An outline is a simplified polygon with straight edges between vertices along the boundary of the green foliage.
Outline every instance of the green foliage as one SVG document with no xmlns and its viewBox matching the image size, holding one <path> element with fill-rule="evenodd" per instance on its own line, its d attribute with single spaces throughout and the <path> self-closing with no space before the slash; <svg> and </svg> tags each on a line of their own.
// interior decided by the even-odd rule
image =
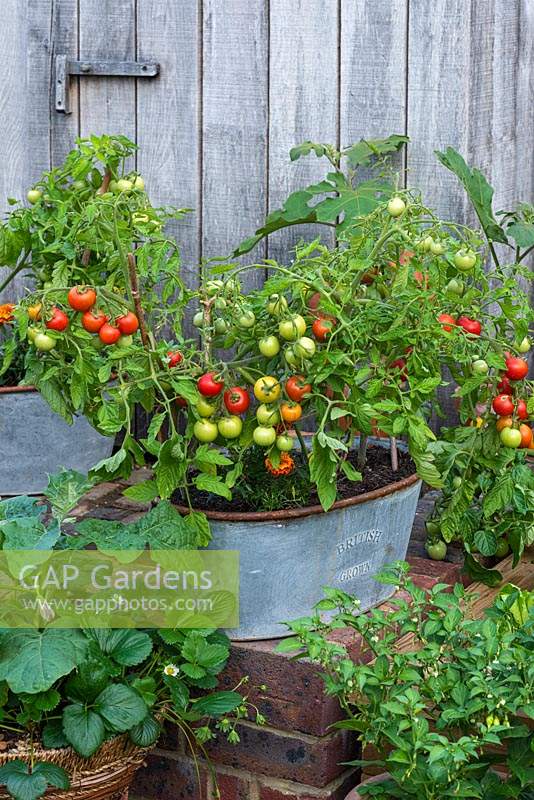
<svg viewBox="0 0 534 800">
<path fill-rule="evenodd" d="M 363 140 L 339 152 L 332 145 L 306 142 L 290 150 L 290 159 L 294 161 L 313 152 L 318 157 L 326 157 L 336 171 L 327 174 L 326 179 L 291 194 L 281 208 L 269 213 L 264 225 L 257 230 L 254 236 L 243 241 L 233 253 L 234 258 L 248 253 L 266 236 L 278 230 L 296 225 L 313 223 L 334 225 L 339 233 L 355 224 L 356 220 L 370 213 L 393 192 L 393 185 L 381 179 L 370 179 L 355 183 L 356 169 L 360 167 L 368 167 L 371 161 L 375 160 L 375 173 L 383 164 L 383 156 L 399 150 L 409 140 L 405 136 L 393 135 L 385 139 Z M 343 159 L 347 159 L 349 170 L 346 176 L 339 169 Z"/>
<path fill-rule="evenodd" d="M 0 631 L 0 721 L 11 731 L 33 742 L 40 741 L 49 748 L 72 746 L 79 755 L 89 759 L 107 739 L 126 732 L 138 747 L 151 747 L 159 737 L 163 720 L 176 722 L 192 741 L 205 742 L 218 729 L 232 741 L 237 740 L 236 723 L 249 713 L 249 705 L 241 690 L 244 679 L 231 691 L 216 691 L 218 676 L 228 660 L 230 642 L 223 633 L 212 630 L 180 629 L 142 631 L 133 629 L 58 629 L 43 622 L 43 629 L 4 629 Z M 107 549 L 182 548 L 195 548 L 206 544 L 206 530 L 197 513 L 189 523 L 165 500 L 134 523 L 125 524 L 89 519 L 64 531 L 62 526 L 71 511 L 92 484 L 81 474 L 65 470 L 50 478 L 46 496 L 51 506 L 52 521 L 46 529 L 43 520 L 49 516 L 42 502 L 24 496 L 0 501 L 0 526 L 4 549 L 30 547 L 73 549 L 89 545 Z M 31 800 L 42 796 L 49 787 L 68 788 L 68 775 L 53 764 L 35 763 L 16 760 L 0 768 L 0 780 L 14 800 Z"/>
<path fill-rule="evenodd" d="M 385 798 L 436 798 L 460 796 L 474 798 L 528 798 L 534 787 L 534 735 L 524 722 L 533 715 L 534 662 L 532 656 L 534 637 L 534 607 L 519 617 L 510 613 L 519 604 L 518 590 L 511 590 L 498 599 L 482 621 L 470 618 L 469 598 L 461 584 L 451 588 L 439 583 L 430 592 L 419 588 L 406 576 L 407 565 L 399 564 L 390 568 L 382 577 L 385 582 L 396 584 L 408 594 L 408 599 L 394 598 L 392 610 L 358 614 L 358 601 L 340 590 L 326 589 L 312 616 L 289 624 L 294 637 L 283 642 L 279 649 L 310 659 L 320 667 L 326 693 L 337 698 L 346 717 L 335 727 L 356 732 L 363 748 L 371 744 L 378 753 L 378 760 L 351 762 L 357 765 L 373 764 L 389 774 L 388 778 L 363 790 L 361 795 Z M 332 632 L 351 628 L 361 637 L 363 649 L 355 663 L 344 646 L 331 638 Z M 502 780 L 495 767 L 501 763 L 509 772 L 509 778 Z M 321 619 L 322 611 L 335 612 L 328 624 Z M 400 639 L 407 644 L 399 651 L 395 646 Z"/>
</svg>

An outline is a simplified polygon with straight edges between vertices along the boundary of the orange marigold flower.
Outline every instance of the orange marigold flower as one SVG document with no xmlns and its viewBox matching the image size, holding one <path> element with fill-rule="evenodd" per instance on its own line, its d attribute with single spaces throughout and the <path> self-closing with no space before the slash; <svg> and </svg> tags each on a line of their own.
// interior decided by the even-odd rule
<svg viewBox="0 0 534 800">
<path fill-rule="evenodd" d="M 286 452 L 282 452 L 280 458 L 280 463 L 278 467 L 274 467 L 269 458 L 265 458 L 265 465 L 268 471 L 275 477 L 277 477 L 290 474 L 294 468 L 294 459 Z"/>
<path fill-rule="evenodd" d="M 0 304 L 0 325 L 7 323 L 13 320 L 13 310 L 15 309 L 15 305 L 10 303 Z"/>
</svg>

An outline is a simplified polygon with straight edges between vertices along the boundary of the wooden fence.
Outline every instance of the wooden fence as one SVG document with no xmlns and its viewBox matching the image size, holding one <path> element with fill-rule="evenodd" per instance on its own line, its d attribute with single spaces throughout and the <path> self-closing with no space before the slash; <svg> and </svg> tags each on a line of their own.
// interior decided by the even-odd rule
<svg viewBox="0 0 534 800">
<path fill-rule="evenodd" d="M 432 151 L 452 144 L 484 171 L 497 188 L 496 207 L 501 208 L 520 198 L 532 200 L 534 176 L 534 3 L 530 0 L 2 0 L 0 23 L 0 198 L 21 197 L 40 171 L 60 162 L 79 134 L 122 133 L 139 142 L 137 168 L 145 174 L 152 201 L 191 207 L 196 211 L 176 228 L 190 282 L 195 283 L 200 257 L 224 254 L 262 222 L 268 210 L 277 207 L 289 191 L 324 173 L 314 156 L 289 164 L 288 149 L 305 139 L 345 144 L 360 138 L 406 132 L 412 139 L 406 158 L 408 182 L 421 187 L 428 202 L 455 220 L 466 218 L 466 202 L 453 177 L 437 163 Z M 60 53 L 77 59 L 154 60 L 161 64 L 158 78 L 76 77 L 71 80 L 72 115 L 56 112 L 53 94 L 55 59 Z M 258 248 L 258 256 L 284 257 L 297 234 L 283 231 Z"/>
</svg>

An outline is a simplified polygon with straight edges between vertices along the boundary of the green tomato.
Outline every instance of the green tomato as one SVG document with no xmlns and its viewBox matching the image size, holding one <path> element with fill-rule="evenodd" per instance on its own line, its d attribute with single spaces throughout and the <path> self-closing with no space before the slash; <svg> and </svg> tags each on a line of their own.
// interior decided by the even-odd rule
<svg viewBox="0 0 534 800">
<path fill-rule="evenodd" d="M 199 311 L 194 314 L 192 322 L 194 327 L 201 328 L 204 326 L 204 313 L 203 311 Z"/>
<path fill-rule="evenodd" d="M 256 417 L 260 426 L 274 426 L 280 423 L 280 414 L 278 408 L 275 406 L 270 406 L 264 403 L 259 405 L 256 411 Z"/>
<path fill-rule="evenodd" d="M 247 329 L 251 328 L 255 325 L 256 319 L 255 314 L 250 310 L 246 310 L 237 318 L 237 324 L 240 328 Z"/>
<path fill-rule="evenodd" d="M 271 358 L 275 356 L 279 353 L 280 349 L 280 343 L 277 337 L 273 335 L 264 337 L 258 341 L 258 346 L 261 354 L 267 358 Z"/>
<path fill-rule="evenodd" d="M 276 445 L 277 449 L 283 452 L 288 452 L 293 449 L 294 442 L 293 438 L 286 434 L 280 434 L 276 439 Z"/>
<path fill-rule="evenodd" d="M 234 439 L 240 436 L 243 426 L 242 420 L 238 416 L 232 415 L 233 416 L 222 417 L 218 422 L 218 429 L 220 434 L 227 439 Z"/>
<path fill-rule="evenodd" d="M 441 529 L 438 523 L 433 520 L 426 520 L 426 530 L 430 536 L 435 536 L 439 534 Z"/>
<path fill-rule="evenodd" d="M 30 342 L 34 342 L 36 336 L 41 332 L 39 328 L 33 326 L 29 326 L 27 329 L 26 334 L 27 338 Z"/>
<path fill-rule="evenodd" d="M 34 337 L 33 342 L 36 348 L 41 351 L 46 352 L 50 351 L 54 349 L 56 345 L 56 340 L 45 333 L 39 332 Z"/>
<path fill-rule="evenodd" d="M 294 317 L 280 321 L 279 326 L 279 333 L 282 338 L 288 341 L 293 341 L 303 336 L 306 330 L 306 323 L 304 319 L 301 315 L 295 315 Z"/>
<path fill-rule="evenodd" d="M 308 337 L 302 337 L 297 340 L 294 346 L 294 351 L 296 356 L 300 358 L 312 358 L 316 351 L 316 345 L 314 340 Z"/>
<path fill-rule="evenodd" d="M 510 550 L 508 542 L 506 538 L 502 538 L 498 541 L 495 555 L 499 558 L 503 558 L 507 556 Z"/>
<path fill-rule="evenodd" d="M 118 191 L 117 186 L 117 181 L 113 179 L 109 182 L 109 184 L 108 188 L 111 193 L 114 193 Z"/>
<path fill-rule="evenodd" d="M 500 439 L 503 445 L 510 448 L 517 449 L 521 444 L 522 440 L 522 436 L 520 431 L 516 429 L 512 428 L 504 428 L 500 433 Z"/>
<path fill-rule="evenodd" d="M 287 347 L 284 352 L 284 357 L 288 365 L 293 367 L 299 365 L 299 360 L 296 356 L 293 347 Z"/>
<path fill-rule="evenodd" d="M 461 487 L 463 482 L 461 477 L 456 475 L 453 479 L 452 483 L 454 488 L 458 489 Z"/>
<path fill-rule="evenodd" d="M 140 175 L 136 176 L 133 182 L 133 187 L 141 191 L 144 191 L 145 187 L 145 182 L 144 180 Z"/>
<path fill-rule="evenodd" d="M 221 335 L 225 334 L 228 330 L 228 326 L 225 320 L 221 318 L 217 318 L 214 322 L 214 329 L 216 334 Z"/>
<path fill-rule="evenodd" d="M 525 337 L 519 345 L 518 347 L 518 351 L 523 354 L 529 352 L 531 348 L 531 343 L 529 338 Z"/>
<path fill-rule="evenodd" d="M 200 441 L 204 443 L 213 442 L 217 438 L 219 431 L 217 425 L 207 419 L 204 418 L 195 422 L 193 430 L 195 437 Z"/>
<path fill-rule="evenodd" d="M 457 268 L 461 271 L 466 272 L 471 271 L 474 267 L 476 263 L 476 254 L 470 250 L 461 249 L 454 255 L 454 263 Z"/>
<path fill-rule="evenodd" d="M 218 310 L 222 310 L 226 309 L 227 305 L 227 304 L 226 300 L 222 297 L 217 297 L 214 302 L 214 308 Z"/>
<path fill-rule="evenodd" d="M 216 295 L 223 289 L 224 285 L 223 280 L 208 280 L 205 286 L 206 294 L 211 297 Z"/>
<path fill-rule="evenodd" d="M 116 188 L 118 192 L 124 193 L 128 193 L 132 190 L 134 185 L 132 181 L 124 178 L 117 180 Z"/>
<path fill-rule="evenodd" d="M 257 426 L 253 432 L 253 440 L 255 444 L 261 447 L 270 447 L 276 440 L 276 431 L 274 427 Z"/>
<path fill-rule="evenodd" d="M 444 244 L 440 241 L 437 241 L 433 240 L 430 246 L 430 251 L 435 255 L 441 255 L 445 252 L 445 248 Z"/>
<path fill-rule="evenodd" d="M 406 209 L 406 204 L 402 198 L 397 196 L 390 199 L 387 205 L 387 209 L 389 214 L 393 217 L 399 217 Z"/>
<path fill-rule="evenodd" d="M 128 347 L 132 345 L 133 343 L 133 336 L 131 335 L 121 335 L 117 341 L 117 345 L 123 347 Z"/>
<path fill-rule="evenodd" d="M 36 189 L 30 189 L 27 193 L 27 198 L 28 202 L 32 205 L 36 203 L 40 200 L 42 196 L 42 192 L 40 190 Z"/>
<path fill-rule="evenodd" d="M 201 396 L 197 402 L 195 406 L 198 414 L 203 418 L 210 417 L 215 413 L 216 409 L 216 405 L 208 402 L 207 399 Z"/>
<path fill-rule="evenodd" d="M 277 294 L 273 294 L 269 296 L 269 301 L 267 305 L 267 312 L 272 316 L 280 316 L 287 311 L 288 306 L 286 298 Z"/>
<path fill-rule="evenodd" d="M 485 360 L 481 359 L 477 359 L 477 360 L 473 362 L 472 368 L 474 373 L 479 375 L 483 375 L 489 373 L 489 365 Z"/>
<path fill-rule="evenodd" d="M 225 294 L 230 295 L 235 294 L 239 292 L 241 288 L 240 283 L 236 278 L 229 278 L 224 285 Z"/>
<path fill-rule="evenodd" d="M 89 187 L 88 186 L 86 182 L 86 181 L 80 179 L 73 181 L 72 188 L 78 191 L 82 191 Z"/>
<path fill-rule="evenodd" d="M 462 296 L 464 292 L 464 286 L 463 281 L 454 278 L 449 281 L 446 287 L 446 291 L 451 294 L 454 294 L 458 296 Z"/>
<path fill-rule="evenodd" d="M 430 251 L 431 247 L 434 243 L 434 239 L 430 236 L 426 236 L 425 238 L 420 241 L 418 245 L 420 249 L 426 252 Z"/>
<path fill-rule="evenodd" d="M 433 560 L 441 561 L 445 559 L 447 552 L 447 546 L 445 542 L 441 540 L 434 541 L 426 542 L 426 550 L 430 558 Z"/>
</svg>

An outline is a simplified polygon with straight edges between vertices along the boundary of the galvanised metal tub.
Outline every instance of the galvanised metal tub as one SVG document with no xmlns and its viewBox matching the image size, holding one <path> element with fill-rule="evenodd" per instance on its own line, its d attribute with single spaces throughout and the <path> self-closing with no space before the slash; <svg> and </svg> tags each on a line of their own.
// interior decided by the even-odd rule
<svg viewBox="0 0 534 800">
<path fill-rule="evenodd" d="M 83 416 L 75 418 L 73 425 L 69 425 L 47 405 L 37 390 L 31 387 L 0 387 L 0 496 L 39 493 L 47 486 L 47 474 L 56 473 L 63 467 L 84 473 L 101 460 L 111 455 L 114 441 L 113 437 L 106 437 L 96 432 Z"/>
<path fill-rule="evenodd" d="M 382 488 L 337 502 L 327 514 L 318 506 L 271 512 L 206 512 L 211 524 L 212 538 L 209 549 L 236 550 L 240 551 L 240 627 L 226 632 L 234 640 L 268 639 L 288 635 L 283 622 L 309 615 L 313 605 L 323 597 L 322 587 L 329 586 L 339 588 L 358 597 L 363 611 L 378 605 L 393 594 L 394 587 L 377 583 L 373 577 L 388 563 L 405 559 L 422 483 L 416 474 Z"/>
</svg>

